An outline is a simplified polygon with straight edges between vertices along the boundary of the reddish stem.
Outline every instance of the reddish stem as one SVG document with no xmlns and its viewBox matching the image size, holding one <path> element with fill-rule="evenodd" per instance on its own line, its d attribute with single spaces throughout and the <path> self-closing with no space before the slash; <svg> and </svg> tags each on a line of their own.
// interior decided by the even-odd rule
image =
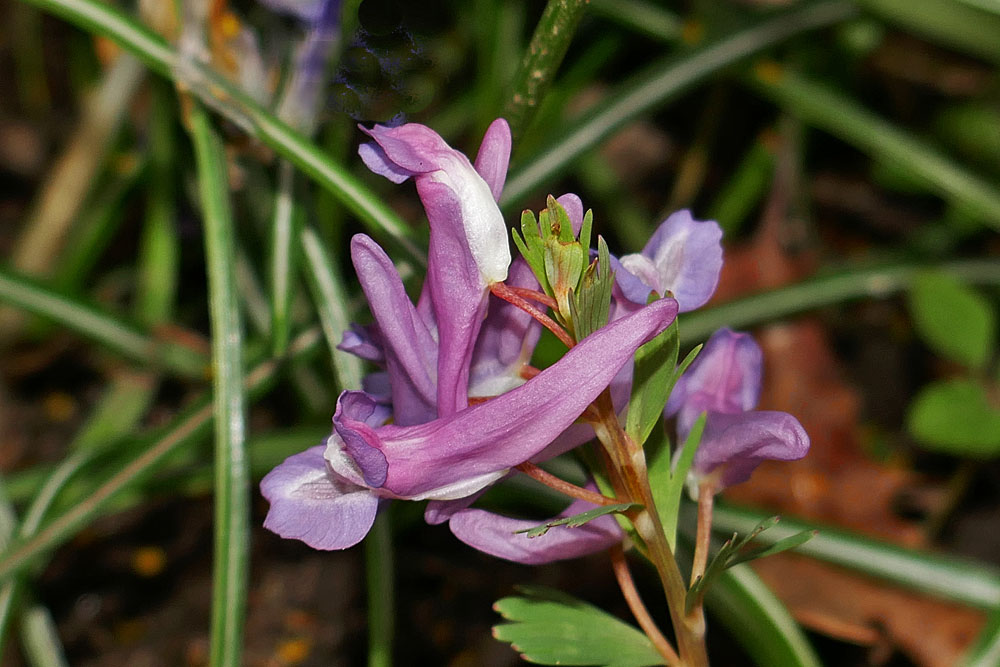
<svg viewBox="0 0 1000 667">
<path fill-rule="evenodd" d="M 525 462 L 515 467 L 516 469 L 547 486 L 568 496 L 589 502 L 596 505 L 610 505 L 620 503 L 617 499 L 607 497 L 601 494 L 565 481 L 529 462 Z"/>
<path fill-rule="evenodd" d="M 641 599 L 627 564 L 622 546 L 618 544 L 610 549 L 612 567 L 620 588 L 633 615 L 654 646 L 664 658 L 668 665 L 680 665 L 680 658 L 669 641 L 662 633 L 652 618 Z"/>
<path fill-rule="evenodd" d="M 542 292 L 528 288 L 512 286 L 506 286 L 514 293 L 524 298 L 536 301 L 553 309 L 557 309 L 558 305 L 555 299 Z"/>
<path fill-rule="evenodd" d="M 503 283 L 493 283 L 490 288 L 493 294 L 530 314 L 533 318 L 547 328 L 569 348 L 576 344 L 567 332 L 543 312 Z"/>
</svg>

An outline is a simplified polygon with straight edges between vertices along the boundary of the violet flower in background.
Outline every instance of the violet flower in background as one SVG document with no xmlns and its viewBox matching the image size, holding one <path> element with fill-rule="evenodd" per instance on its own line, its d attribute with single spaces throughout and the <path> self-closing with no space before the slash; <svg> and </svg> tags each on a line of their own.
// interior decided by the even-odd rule
<svg viewBox="0 0 1000 667">
<path fill-rule="evenodd" d="M 327 0 L 300 2 L 270 0 L 266 3 L 273 8 L 281 8 L 296 15 L 307 23 L 307 34 L 296 49 L 290 77 L 285 86 L 277 113 L 281 119 L 308 134 L 312 134 L 316 126 L 330 58 L 341 35 L 340 30 L 341 0 Z"/>
<path fill-rule="evenodd" d="M 721 229 L 715 221 L 696 221 L 687 209 L 672 214 L 658 227 L 641 252 L 612 259 L 612 267 L 616 275 L 616 289 L 619 305 L 624 305 L 622 297 L 634 307 L 645 305 L 652 290 L 664 297 L 669 292 L 679 302 L 681 312 L 688 312 L 704 305 L 711 297 L 717 286 L 722 265 Z"/>
<path fill-rule="evenodd" d="M 331 0 L 258 0 L 264 5 L 274 11 L 285 13 L 296 17 L 299 19 L 308 23 L 314 23 L 320 19 L 326 5 L 330 4 Z M 332 0 L 333 3 L 339 5 L 339 0 Z"/>
<path fill-rule="evenodd" d="M 768 459 L 789 461 L 805 457 L 809 447 L 809 437 L 796 418 L 784 412 L 754 410 L 760 397 L 762 374 L 762 352 L 750 335 L 723 328 L 713 334 L 697 358 L 675 386 L 666 407 L 667 416 L 677 415 L 678 438 L 683 442 L 695 421 L 703 411 L 707 416 L 705 427 L 693 465 L 693 472 L 697 477 L 717 476 L 719 488 L 746 481 L 760 462 Z"/>
</svg>

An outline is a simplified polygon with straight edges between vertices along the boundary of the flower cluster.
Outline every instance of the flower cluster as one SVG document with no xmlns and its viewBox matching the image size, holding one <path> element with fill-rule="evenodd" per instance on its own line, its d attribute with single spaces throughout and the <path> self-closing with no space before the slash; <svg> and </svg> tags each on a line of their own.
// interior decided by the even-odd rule
<svg viewBox="0 0 1000 667">
<path fill-rule="evenodd" d="M 425 516 L 429 523 L 448 523 L 454 534 L 477 549 L 518 562 L 537 563 L 573 557 L 607 548 L 623 539 L 617 521 L 608 514 L 574 529 L 557 526 L 535 539 L 515 532 L 538 523 L 497 516 L 471 506 L 483 491 L 522 464 L 546 460 L 594 438 L 594 430 L 578 419 L 611 385 L 617 410 L 630 383 L 635 350 L 664 332 L 681 312 L 701 307 L 714 293 L 722 263 L 721 232 L 716 223 L 697 221 L 685 210 L 668 217 L 641 253 L 608 259 L 615 278 L 609 316 L 572 345 L 560 360 L 541 371 L 529 365 L 541 327 L 527 310 L 493 295 L 498 290 L 540 290 L 536 274 L 523 258 L 511 259 L 506 227 L 497 203 L 504 185 L 511 146 L 510 129 L 501 118 L 489 127 L 474 163 L 430 129 L 418 124 L 361 129 L 373 139 L 358 151 L 368 168 L 396 183 L 413 179 L 430 223 L 427 276 L 415 305 L 390 259 L 374 240 L 360 233 L 351 240 L 351 257 L 374 321 L 347 332 L 340 349 L 378 364 L 383 370 L 368 377 L 363 390 L 344 391 L 337 401 L 332 433 L 325 443 L 289 458 L 265 477 L 260 488 L 271 504 L 264 526 L 284 537 L 299 539 L 318 549 L 344 549 L 366 536 L 381 505 L 391 499 L 430 500 Z M 783 413 L 754 412 L 760 385 L 760 351 L 748 335 L 719 331 L 676 386 L 667 405 L 682 438 L 700 414 L 707 413 L 706 432 L 695 460 L 694 474 L 716 480 L 715 488 L 745 480 L 760 459 L 797 459 L 805 454 L 809 441 L 796 419 Z M 569 193 L 556 201 L 577 234 L 588 227 L 579 198 Z M 561 516 L 572 516 L 594 506 L 578 499 Z"/>
</svg>

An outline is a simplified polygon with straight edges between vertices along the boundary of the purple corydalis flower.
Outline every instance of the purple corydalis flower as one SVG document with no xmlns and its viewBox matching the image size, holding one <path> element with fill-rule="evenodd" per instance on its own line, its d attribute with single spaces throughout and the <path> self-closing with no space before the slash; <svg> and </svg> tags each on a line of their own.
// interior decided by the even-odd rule
<svg viewBox="0 0 1000 667">
<path fill-rule="evenodd" d="M 410 426 L 380 425 L 385 416 L 376 401 L 361 392 L 344 392 L 338 401 L 333 430 L 321 459 L 308 452 L 289 458 L 265 477 L 260 488 L 272 505 L 265 525 L 283 537 L 300 539 L 318 549 L 343 549 L 359 542 L 371 526 L 379 501 L 388 498 L 453 500 L 471 495 L 503 476 L 512 467 L 535 456 L 572 423 L 601 392 L 640 345 L 662 332 L 676 317 L 677 303 L 665 298 L 599 330 L 568 351 L 562 359 L 521 386 L 498 397 L 426 423 Z M 314 522 L 341 522 L 346 529 L 325 529 L 313 527 Z"/>
<path fill-rule="evenodd" d="M 425 307 L 429 297 L 438 331 L 437 382 L 436 408 L 438 416 L 446 416 L 465 407 L 468 400 L 469 366 L 477 336 L 486 313 L 489 286 L 507 279 L 511 257 L 507 240 L 507 229 L 496 202 L 504 183 L 511 144 L 509 127 L 504 119 L 497 119 L 487 130 L 474 167 L 465 155 L 451 148 L 437 133 L 423 125 L 407 124 L 393 128 L 381 126 L 362 130 L 375 140 L 359 147 L 359 154 L 371 170 L 397 183 L 413 177 L 431 227 L 425 294 L 417 308 Z"/>
<path fill-rule="evenodd" d="M 683 440 L 700 414 L 706 413 L 707 419 L 699 448 L 694 459 L 693 470 L 697 476 L 717 475 L 720 488 L 747 481 L 758 464 L 765 460 L 795 460 L 806 456 L 810 441 L 801 424 L 790 414 L 774 411 L 754 411 L 760 396 L 762 374 L 762 351 L 750 335 L 723 328 L 714 333 L 692 365 L 676 384 L 666 407 L 667 415 L 676 414 L 678 435 Z"/>
<path fill-rule="evenodd" d="M 645 304 L 652 290 L 663 296 L 670 292 L 680 305 L 680 312 L 687 312 L 699 308 L 707 302 L 716 289 L 722 265 L 721 229 L 715 221 L 696 221 L 687 209 L 672 214 L 661 224 L 640 253 L 622 256 L 613 267 L 616 272 L 616 287 L 627 300 L 640 305 Z"/>
</svg>

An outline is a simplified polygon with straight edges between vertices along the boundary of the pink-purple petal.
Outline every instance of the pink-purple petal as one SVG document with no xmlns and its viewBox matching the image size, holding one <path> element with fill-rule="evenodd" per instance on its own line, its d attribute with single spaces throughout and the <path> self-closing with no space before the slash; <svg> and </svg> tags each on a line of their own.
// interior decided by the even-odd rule
<svg viewBox="0 0 1000 667">
<path fill-rule="evenodd" d="M 330 472 L 323 454 L 324 446 L 317 446 L 290 457 L 265 476 L 261 483 L 261 493 L 271 504 L 263 526 L 285 538 L 301 540 L 311 547 L 324 550 L 345 549 L 361 541 L 371 528 L 379 506 L 379 499 L 370 489 L 354 485 L 339 478 Z"/>
<path fill-rule="evenodd" d="M 578 237 L 580 233 L 584 216 L 584 211 L 582 201 L 579 196 L 573 193 L 565 193 L 555 200 L 564 208 L 570 220 L 574 235 Z"/>
<path fill-rule="evenodd" d="M 721 486 L 730 486 L 748 480 L 756 467 L 765 460 L 775 460 L 788 461 L 800 459 L 808 453 L 810 443 L 808 435 L 796 418 L 787 413 L 774 411 L 752 411 L 738 414 L 710 413 L 708 417 L 700 446 L 695 456 L 693 469 L 702 476 L 721 468 Z"/>
<path fill-rule="evenodd" d="M 629 361 L 637 348 L 665 329 L 676 317 L 676 301 L 664 299 L 595 332 L 566 353 L 562 359 L 525 384 L 499 397 L 465 409 L 449 417 L 410 427 L 387 425 L 376 430 L 389 466 L 385 488 L 398 497 L 414 497 L 461 480 L 505 470 L 535 456 L 578 417 L 608 384 L 620 368 Z"/>
<path fill-rule="evenodd" d="M 489 186 L 495 200 L 499 201 L 506 178 L 512 146 L 511 132 L 508 123 L 502 118 L 498 118 L 491 123 L 485 134 L 474 164 L 476 170 L 483 179 Z"/>
<path fill-rule="evenodd" d="M 760 395 L 762 376 L 762 351 L 751 335 L 722 328 L 712 335 L 697 358 L 676 384 L 667 403 L 666 410 L 668 415 L 678 414 L 678 431 L 684 438 L 701 412 L 732 414 L 745 412 L 756 407 Z"/>
<path fill-rule="evenodd" d="M 351 240 L 351 255 L 360 282 L 378 326 L 378 335 L 391 379 L 393 409 L 396 422 L 403 425 L 427 421 L 435 417 L 437 344 L 407 295 L 394 265 L 378 244 L 364 234 L 358 234 Z"/>
<path fill-rule="evenodd" d="M 384 455 L 377 446 L 379 440 L 373 429 L 384 422 L 384 412 L 375 399 L 361 391 L 345 391 L 339 396 L 333 421 L 335 431 L 339 436 L 339 442 L 361 472 L 364 484 L 370 487 L 382 487 L 386 481 L 388 470 L 388 464 Z"/>
<path fill-rule="evenodd" d="M 604 515 L 577 527 L 555 526 L 539 537 L 530 538 L 516 531 L 534 528 L 546 521 L 515 519 L 478 509 L 463 509 L 454 513 L 449 522 L 450 529 L 459 540 L 480 551 L 503 559 L 526 564 L 541 564 L 579 557 L 604 550 L 620 542 L 624 536 L 615 518 L 610 515 Z M 597 506 L 587 502 L 578 500 L 568 506 L 557 518 L 563 518 L 582 513 Z"/>
<path fill-rule="evenodd" d="M 682 210 L 671 215 L 658 227 L 640 254 L 624 255 L 618 259 L 619 265 L 629 275 L 618 278 L 621 293 L 632 302 L 644 304 L 651 290 L 663 295 L 671 293 L 680 305 L 680 312 L 687 312 L 703 306 L 711 297 L 717 286 L 722 265 L 721 228 L 713 221 L 697 221 L 688 210 Z"/>
<path fill-rule="evenodd" d="M 520 371 L 529 361 L 541 332 L 541 326 L 525 311 L 497 297 L 490 297 L 487 317 L 478 336 L 471 361 L 469 395 L 482 397 L 498 395 L 523 384 L 525 380 L 520 376 Z M 509 279 L 505 282 L 508 286 L 538 289 L 538 283 L 526 262 L 520 257 L 511 264 Z"/>
<path fill-rule="evenodd" d="M 372 172 L 382 176 L 396 184 L 401 184 L 416 173 L 403 167 L 392 161 L 381 146 L 374 142 L 367 142 L 359 146 L 358 152 L 363 162 Z"/>
</svg>

